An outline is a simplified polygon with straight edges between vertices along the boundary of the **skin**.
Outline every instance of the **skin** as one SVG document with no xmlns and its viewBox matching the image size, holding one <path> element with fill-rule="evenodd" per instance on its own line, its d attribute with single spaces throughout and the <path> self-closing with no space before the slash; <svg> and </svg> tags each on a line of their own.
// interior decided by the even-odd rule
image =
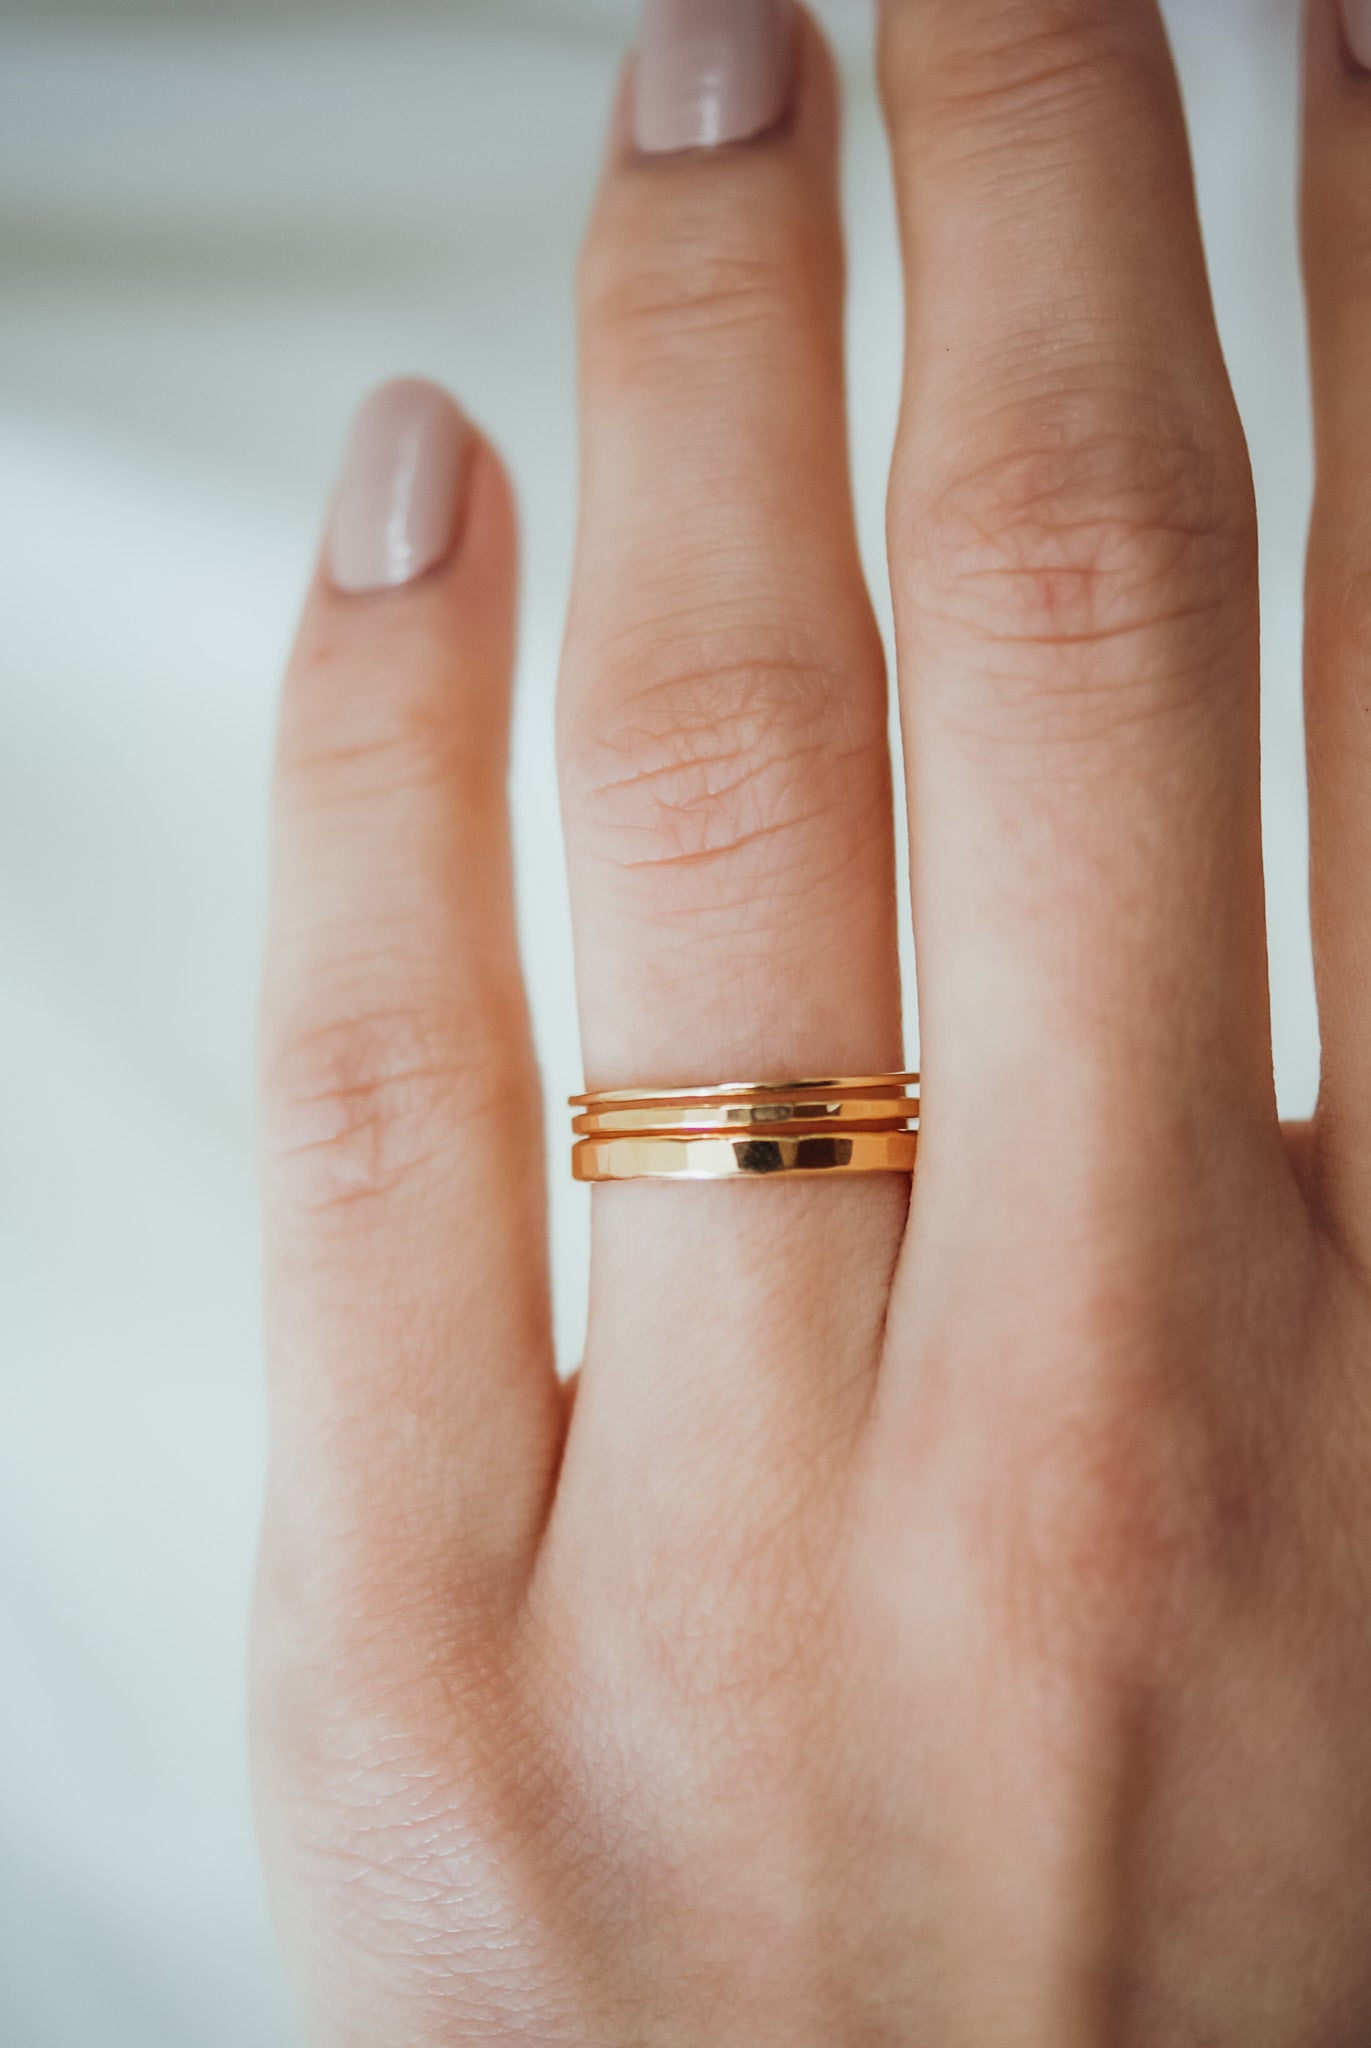
<svg viewBox="0 0 1371 2048">
<path fill-rule="evenodd" d="M 1271 1081 L 1259 830 L 1255 525 L 1245 447 L 1214 334 L 1174 75 L 1151 0 L 884 0 L 880 51 L 909 281 L 909 373 L 891 484 L 890 547 L 910 799 L 926 1106 L 911 1207 L 907 1182 L 598 1189 L 589 1338 L 575 1398 L 557 1384 L 549 1332 L 537 1089 L 515 950 L 504 783 L 515 580 L 515 516 L 498 458 L 479 447 L 460 547 L 438 572 L 376 600 L 313 587 L 285 693 L 264 1053 L 273 1462 L 255 1622 L 254 1713 L 261 1833 L 286 1956 L 317 2043 L 986 2048 L 1353 2048 L 1371 2038 L 1371 842 L 1371 81 L 1348 63 L 1330 0 L 1309 16 L 1306 218 L 1320 477 L 1310 575 L 1309 710 L 1315 924 L 1326 1070 L 1313 1126 L 1282 1132 Z M 771 136 L 712 155 L 635 158 L 621 111 L 582 266 L 584 505 L 559 716 L 588 1086 L 901 1066 L 885 672 L 853 538 L 844 443 L 835 83 L 816 31 L 805 27 L 797 108 Z"/>
</svg>

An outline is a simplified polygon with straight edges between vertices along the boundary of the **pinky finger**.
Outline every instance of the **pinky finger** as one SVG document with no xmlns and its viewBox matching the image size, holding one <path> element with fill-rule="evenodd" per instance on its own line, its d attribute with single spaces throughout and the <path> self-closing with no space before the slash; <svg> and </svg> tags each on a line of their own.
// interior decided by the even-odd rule
<svg viewBox="0 0 1371 2048">
<path fill-rule="evenodd" d="M 406 381 L 379 391 L 361 412 L 285 689 L 278 766 L 273 907 L 264 1010 L 264 1130 L 272 1457 L 262 1578 L 264 1621 L 308 1642 L 344 1623 L 394 1656 L 393 1625 L 427 1638 L 497 1615 L 533 1561 L 559 1441 L 562 1415 L 549 1338 L 538 1089 L 517 955 L 505 786 L 516 572 L 516 522 L 500 463 L 440 390 Z"/>
</svg>

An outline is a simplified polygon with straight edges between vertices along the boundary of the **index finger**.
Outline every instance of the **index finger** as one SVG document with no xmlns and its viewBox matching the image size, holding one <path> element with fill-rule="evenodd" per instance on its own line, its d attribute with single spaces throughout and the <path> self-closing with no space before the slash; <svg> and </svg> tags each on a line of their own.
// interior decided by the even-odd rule
<svg viewBox="0 0 1371 2048">
<path fill-rule="evenodd" d="M 501 1612 L 533 1558 L 561 1431 L 548 1325 L 539 1093 L 516 954 L 505 782 L 516 563 L 513 502 L 499 461 L 440 390 L 408 380 L 385 388 L 364 407 L 284 691 L 278 762 L 273 903 L 264 1012 L 264 1131 L 272 1452 L 263 1583 L 278 1642 L 296 1649 L 341 1616 L 371 1638 L 424 1614 L 439 1632 Z"/>
</svg>

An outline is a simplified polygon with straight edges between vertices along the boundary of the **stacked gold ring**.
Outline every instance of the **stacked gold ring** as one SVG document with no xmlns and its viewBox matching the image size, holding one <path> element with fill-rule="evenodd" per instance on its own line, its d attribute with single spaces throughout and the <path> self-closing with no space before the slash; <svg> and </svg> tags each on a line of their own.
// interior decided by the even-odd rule
<svg viewBox="0 0 1371 2048">
<path fill-rule="evenodd" d="M 742 1083 L 703 1088 L 608 1091 L 573 1097 L 573 1177 L 579 1181 L 765 1179 L 914 1171 L 921 1100 L 917 1073 L 778 1083 Z"/>
</svg>

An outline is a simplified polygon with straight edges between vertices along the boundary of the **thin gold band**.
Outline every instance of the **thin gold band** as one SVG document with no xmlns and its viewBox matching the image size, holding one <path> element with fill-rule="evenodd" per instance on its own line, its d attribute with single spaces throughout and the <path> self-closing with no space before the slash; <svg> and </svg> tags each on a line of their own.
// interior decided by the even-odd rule
<svg viewBox="0 0 1371 2048">
<path fill-rule="evenodd" d="M 637 1105 L 696 1101 L 709 1102 L 741 1098 L 794 1098 L 800 1095 L 886 1095 L 920 1087 L 921 1075 L 917 1072 L 881 1076 L 805 1079 L 783 1082 L 742 1082 L 703 1087 L 632 1089 L 586 1093 L 569 1098 L 569 1106 L 578 1110 L 618 1104 Z"/>
<path fill-rule="evenodd" d="M 799 1125 L 815 1125 L 822 1129 L 862 1127 L 889 1128 L 918 1118 L 918 1098 L 900 1097 L 814 1098 L 807 1096 L 797 1100 L 733 1101 L 717 1104 L 691 1102 L 614 1108 L 584 1112 L 573 1119 L 573 1131 L 580 1136 L 597 1137 L 667 1135 L 678 1133 L 717 1133 L 741 1129 L 763 1132 Z"/>
<path fill-rule="evenodd" d="M 573 1176 L 579 1181 L 762 1179 L 913 1172 L 917 1154 L 920 1102 L 918 1074 L 811 1081 L 725 1084 L 712 1088 L 619 1090 L 574 1097 Z"/>
</svg>

